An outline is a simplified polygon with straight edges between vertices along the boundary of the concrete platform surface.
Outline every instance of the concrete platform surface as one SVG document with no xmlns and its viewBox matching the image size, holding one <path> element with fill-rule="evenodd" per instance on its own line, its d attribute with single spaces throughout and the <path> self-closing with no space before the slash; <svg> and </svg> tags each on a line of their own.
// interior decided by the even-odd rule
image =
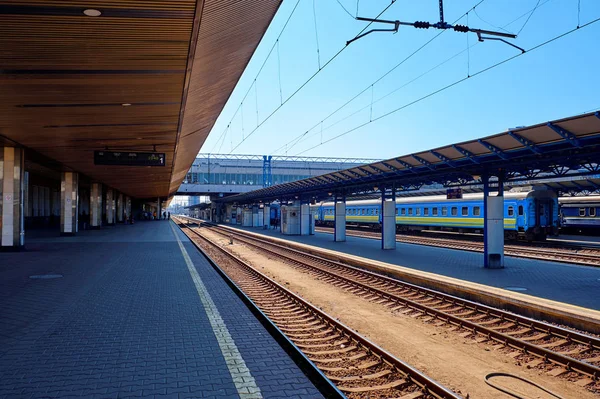
<svg viewBox="0 0 600 399">
<path fill-rule="evenodd" d="M 453 278 L 541 298 L 600 311 L 600 268 L 512 257 L 505 257 L 505 269 L 483 269 L 483 254 L 472 252 L 410 244 L 398 243 L 396 250 L 381 250 L 381 240 L 348 236 L 346 242 L 333 242 L 333 234 L 317 233 L 312 236 L 284 236 L 277 230 L 265 230 L 258 228 L 231 226 L 232 227 L 256 233 L 361 257 L 416 270 Z"/>
<path fill-rule="evenodd" d="M 86 231 L 75 237 L 51 237 L 46 235 L 27 241 L 27 252 L 0 254 L 0 398 L 41 397 L 73 397 L 124 398 L 129 397 L 262 398 L 318 398 L 322 396 L 235 294 L 172 222 L 154 221 L 112 227 L 97 231 Z"/>
</svg>

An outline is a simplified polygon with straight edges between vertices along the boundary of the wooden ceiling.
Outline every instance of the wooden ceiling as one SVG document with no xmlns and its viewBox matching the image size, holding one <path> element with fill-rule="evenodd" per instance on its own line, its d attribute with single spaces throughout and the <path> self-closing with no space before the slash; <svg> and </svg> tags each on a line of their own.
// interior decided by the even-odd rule
<svg viewBox="0 0 600 399">
<path fill-rule="evenodd" d="M 169 197 L 176 192 L 279 6 L 281 0 L 152 0 L 54 1 L 40 0 L 18 1 L 5 0 L 0 3 L 0 135 L 58 161 L 67 169 L 75 170 L 131 196 L 141 198 Z M 167 167 L 135 167 L 93 166 L 93 151 L 101 149 L 150 151 L 154 148 L 167 154 Z M 100 16 L 86 16 L 84 10 L 100 10 Z"/>
</svg>

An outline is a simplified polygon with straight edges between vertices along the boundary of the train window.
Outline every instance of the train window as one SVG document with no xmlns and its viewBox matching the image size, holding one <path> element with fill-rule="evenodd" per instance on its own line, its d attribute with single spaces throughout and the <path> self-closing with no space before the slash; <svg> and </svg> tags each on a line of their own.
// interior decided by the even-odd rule
<svg viewBox="0 0 600 399">
<path fill-rule="evenodd" d="M 519 216 L 523 216 L 524 214 L 524 207 L 521 205 L 519 205 L 518 208 L 518 214 Z"/>
<path fill-rule="evenodd" d="M 379 209 L 375 209 L 375 215 L 379 215 Z"/>
<path fill-rule="evenodd" d="M 451 210 L 451 215 L 453 216 L 457 216 L 458 212 L 457 207 L 452 207 Z"/>
<path fill-rule="evenodd" d="M 596 216 L 596 208 L 592 207 L 590 207 L 589 210 L 589 216 L 594 217 Z"/>
<path fill-rule="evenodd" d="M 507 213 L 509 217 L 513 217 L 514 215 L 514 208 L 513 206 L 509 206 L 507 212 Z"/>
<path fill-rule="evenodd" d="M 480 216 L 480 208 L 479 206 L 475 206 L 473 209 L 473 215 L 476 216 Z"/>
<path fill-rule="evenodd" d="M 432 214 L 433 216 L 437 216 L 438 214 L 438 209 L 437 207 L 433 207 L 432 210 Z"/>
<path fill-rule="evenodd" d="M 365 215 L 365 209 L 362 209 L 361 212 L 362 215 Z"/>
<path fill-rule="evenodd" d="M 429 208 L 424 208 L 424 216 L 428 216 L 429 214 Z"/>
<path fill-rule="evenodd" d="M 416 208 L 416 215 L 419 216 L 421 215 L 421 208 Z"/>
<path fill-rule="evenodd" d="M 461 211 L 461 215 L 464 216 L 468 216 L 468 207 L 462 207 Z"/>
<path fill-rule="evenodd" d="M 448 212 L 448 208 L 447 207 L 443 207 L 442 210 L 442 216 L 447 216 Z"/>
<path fill-rule="evenodd" d="M 579 208 L 579 216 L 582 217 L 586 216 L 586 212 L 585 208 Z"/>
<path fill-rule="evenodd" d="M 406 215 L 406 208 L 401 208 L 401 215 Z"/>
<path fill-rule="evenodd" d="M 408 208 L 408 215 L 413 215 L 413 208 Z"/>
</svg>

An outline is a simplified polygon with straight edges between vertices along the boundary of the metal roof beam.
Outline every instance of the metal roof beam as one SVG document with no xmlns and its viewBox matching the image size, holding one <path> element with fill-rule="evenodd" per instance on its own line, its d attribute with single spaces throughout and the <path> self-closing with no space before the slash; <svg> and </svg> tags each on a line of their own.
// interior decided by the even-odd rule
<svg viewBox="0 0 600 399">
<path fill-rule="evenodd" d="M 412 168 L 414 168 L 412 165 L 398 158 L 396 158 L 395 161 L 399 163 L 403 166 L 408 170 L 413 173 L 418 173 Z"/>
<path fill-rule="evenodd" d="M 399 169 L 392 165 L 386 162 L 381 162 L 382 164 L 393 171 L 397 172 L 400 171 Z"/>
<path fill-rule="evenodd" d="M 474 154 L 467 150 L 457 145 L 452 145 L 452 147 L 474 163 L 476 164 L 480 164 L 480 162 L 474 158 L 476 157 Z"/>
<path fill-rule="evenodd" d="M 508 157 L 502 150 L 495 146 L 481 139 L 478 139 L 477 142 L 484 146 L 493 153 L 499 157 L 504 160 L 508 160 Z"/>
<path fill-rule="evenodd" d="M 429 151 L 430 153 L 439 159 L 444 163 L 449 166 L 453 168 L 456 168 L 456 166 L 452 160 L 451 160 L 447 157 L 437 152 L 432 150 L 433 151 Z"/>
<path fill-rule="evenodd" d="M 514 132 L 508 130 L 508 134 L 513 138 L 518 141 L 529 149 L 534 153 L 539 154 L 543 153 L 542 152 L 533 142 L 522 136 Z"/>
<path fill-rule="evenodd" d="M 426 167 L 431 170 L 435 170 L 435 168 L 431 163 L 424 159 L 416 155 L 413 154 L 410 156 Z"/>
<path fill-rule="evenodd" d="M 371 172 L 362 167 L 358 167 L 356 168 L 367 174 L 367 176 L 369 176 L 373 175 L 373 172 Z"/>
<path fill-rule="evenodd" d="M 550 128 L 572 145 L 576 147 L 581 147 L 581 144 L 577 137 L 571 132 L 556 125 L 548 121 L 547 126 Z"/>
</svg>

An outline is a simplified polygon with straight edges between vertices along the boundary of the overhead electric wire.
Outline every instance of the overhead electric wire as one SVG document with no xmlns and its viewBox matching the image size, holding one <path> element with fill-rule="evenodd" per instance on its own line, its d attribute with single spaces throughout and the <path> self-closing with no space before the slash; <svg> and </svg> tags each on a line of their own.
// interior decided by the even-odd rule
<svg viewBox="0 0 600 399">
<path fill-rule="evenodd" d="M 380 116 L 335 136 L 323 142 L 296 154 L 297 156 L 309 151 L 320 146 L 328 143 L 348 134 L 374 122 L 387 117 L 399 111 L 409 107 L 426 99 L 455 86 L 469 79 L 482 74 L 517 58 L 534 51 L 566 36 L 574 32 L 582 29 L 600 21 L 600 17 L 593 20 L 585 24 L 565 32 L 539 44 L 529 49 L 524 53 L 519 53 L 515 55 L 481 70 L 475 73 L 469 77 L 465 77 L 455 81 L 441 88 L 427 94 L 402 106 L 396 108 Z"/>
<path fill-rule="evenodd" d="M 327 66 L 341 54 L 348 46 L 347 44 L 343 47 L 335 54 L 312 75 L 301 85 L 274 110 L 253 130 L 241 141 L 233 148 L 232 152 L 236 149 L 242 144 L 251 136 L 268 120 L 280 109 L 292 98 L 299 92 L 321 72 Z M 379 13 L 375 18 L 376 19 L 378 18 L 394 4 L 396 0 L 394 0 Z M 355 37 L 363 33 L 373 22 L 368 23 Z"/>
<path fill-rule="evenodd" d="M 517 33 L 518 36 L 527 24 L 532 16 L 535 12 L 539 6 L 541 0 L 537 0 L 536 6 L 534 8 L 531 12 L 527 19 L 523 25 L 519 30 Z"/>
<path fill-rule="evenodd" d="M 279 40 L 295 12 L 301 0 L 297 0 L 297 1 L 288 17 L 275 41 L 272 46 L 264 60 L 255 77 L 253 82 L 255 82 L 258 77 L 269 59 L 272 53 L 276 46 L 279 52 Z M 223 135 L 227 132 L 229 127 L 233 121 L 233 120 L 242 106 L 244 102 L 252 88 L 252 84 L 248 89 L 238 107 L 231 118 L 228 124 L 227 123 L 227 128 L 223 130 L 223 132 L 213 147 L 213 151 Z"/>
<path fill-rule="evenodd" d="M 378 78 L 354 96 L 309 129 L 280 147 L 272 153 L 277 153 L 284 148 L 288 151 L 300 142 L 302 138 L 306 136 L 311 131 L 320 125 L 320 124 L 334 115 L 364 93 L 386 77 L 432 42 L 445 32 L 444 30 L 438 32 L 435 36 L 426 42 Z M 486 0 L 480 0 L 480 1 L 463 14 L 452 23 L 454 24 Z"/>
<path fill-rule="evenodd" d="M 337 2 L 344 11 L 353 19 L 355 19 L 355 16 L 352 15 L 340 1 L 341 0 L 336 0 Z"/>
<path fill-rule="evenodd" d="M 347 105 L 371 87 L 367 86 L 366 88 L 330 114 L 308 130 L 287 143 L 283 146 L 279 147 L 274 153 L 276 153 L 285 147 L 287 152 L 292 147 L 288 148 L 286 147 L 291 144 L 294 146 L 307 139 L 316 135 L 305 136 L 317 126 L 338 112 Z M 477 42 L 469 47 L 458 52 L 454 55 L 400 86 L 383 96 L 374 101 L 374 104 L 379 102 L 424 76 L 472 48 L 481 42 Z M 323 130 L 325 131 L 355 115 L 369 107 L 371 105 L 367 105 L 327 126 Z M 524 17 L 530 14 L 532 10 L 527 11 L 503 26 L 505 27 L 509 26 Z M 456 22 L 480 5 L 484 1 L 481 1 L 455 21 Z M 553 0 L 546 0 L 538 6 L 540 7 Z M 403 61 L 387 72 L 392 71 L 404 61 Z M 427 45 L 432 40 L 438 36 L 436 36 L 424 45 Z"/>
</svg>

